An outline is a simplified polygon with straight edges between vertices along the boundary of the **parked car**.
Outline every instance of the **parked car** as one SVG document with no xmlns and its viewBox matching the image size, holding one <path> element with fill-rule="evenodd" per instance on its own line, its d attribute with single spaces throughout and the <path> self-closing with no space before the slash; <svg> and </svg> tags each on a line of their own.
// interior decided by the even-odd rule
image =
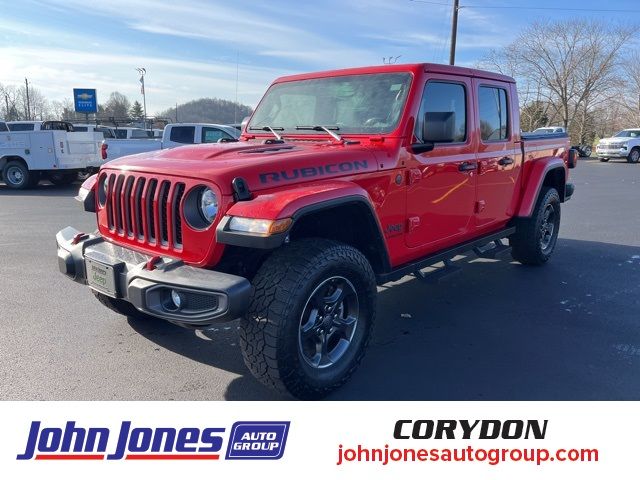
<svg viewBox="0 0 640 480">
<path fill-rule="evenodd" d="M 625 158 L 630 163 L 638 163 L 640 160 L 640 128 L 633 128 L 620 131 L 611 137 L 601 139 L 596 147 L 596 153 L 601 162 L 608 162 L 610 158 Z"/>
<path fill-rule="evenodd" d="M 50 121 L 15 121 L 7 122 L 7 125 L 10 131 L 18 132 L 27 131 L 58 130 L 70 132 L 75 130 L 70 122 L 63 121 L 54 120 Z"/>
<path fill-rule="evenodd" d="M 102 149 L 103 160 L 111 160 L 133 154 L 176 147 L 190 144 L 207 143 L 215 143 L 221 141 L 236 141 L 240 135 L 239 131 L 226 125 L 195 123 L 168 124 L 164 129 L 162 139 L 128 140 L 105 140 Z"/>
<path fill-rule="evenodd" d="M 56 184 L 67 184 L 73 182 L 80 173 L 94 171 L 103 163 L 100 153 L 102 134 L 98 133 L 69 132 L 56 127 L 62 127 L 64 122 L 42 122 L 38 131 L 12 131 L 0 132 L 0 170 L 5 183 L 11 189 L 23 189 L 35 186 L 42 179 L 48 179 Z"/>
<path fill-rule="evenodd" d="M 86 210 L 96 213 L 98 233 L 86 234 L 68 226 L 56 235 L 58 262 L 62 274 L 89 287 L 102 304 L 124 315 L 160 318 L 190 328 L 203 328 L 240 318 L 240 344 L 247 367 L 265 385 L 304 399 L 321 398 L 345 383 L 356 369 L 371 338 L 376 314 L 376 287 L 412 274 L 428 283 L 460 269 L 453 259 L 464 251 L 488 258 L 510 251 L 515 260 L 526 265 L 546 264 L 556 247 L 562 203 L 570 199 L 575 188 L 567 179 L 577 160 L 566 135 L 520 134 L 516 81 L 504 75 L 454 66 L 414 64 L 376 66 L 277 78 L 259 104 L 239 141 L 192 146 L 122 158 L 108 163 L 82 185 L 79 195 Z M 194 143 L 196 126 L 165 128 L 165 137 L 180 128 L 179 138 Z M 445 266 L 425 274 L 424 269 L 440 262 Z M 474 292 L 451 292 L 454 299 Z"/>
<path fill-rule="evenodd" d="M 115 138 L 123 140 L 126 139 L 148 139 L 153 138 L 149 131 L 141 128 L 133 127 L 115 127 L 114 131 L 115 133 Z"/>
<path fill-rule="evenodd" d="M 98 132 L 103 134 L 104 139 L 111 139 L 116 138 L 115 131 L 113 127 L 91 124 L 74 124 L 74 131 L 81 132 Z"/>
<path fill-rule="evenodd" d="M 550 126 L 548 127 L 541 127 L 536 129 L 531 133 L 538 134 L 543 134 L 562 133 L 567 133 L 565 128 L 564 127 L 556 126 Z"/>
</svg>

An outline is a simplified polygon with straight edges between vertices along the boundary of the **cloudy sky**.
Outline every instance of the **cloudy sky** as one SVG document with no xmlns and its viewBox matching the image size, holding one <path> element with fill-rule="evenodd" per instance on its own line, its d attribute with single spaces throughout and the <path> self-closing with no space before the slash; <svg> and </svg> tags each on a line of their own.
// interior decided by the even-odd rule
<svg viewBox="0 0 640 480">
<path fill-rule="evenodd" d="M 141 96 L 135 67 L 146 66 L 147 102 L 150 113 L 199 97 L 215 97 L 233 100 L 236 96 L 236 65 L 238 69 L 238 101 L 254 106 L 268 85 L 275 77 L 290 73 L 383 63 L 383 57 L 401 55 L 399 62 L 447 62 L 451 12 L 450 1 L 374 0 L 256 1 L 176 0 L 172 1 L 132 0 L 109 0 L 98 2 L 83 0 L 0 0 L 0 84 L 19 84 L 26 78 L 50 99 L 70 98 L 74 87 L 97 88 L 100 102 L 115 89 L 135 99 Z M 639 17 L 638 9 L 630 13 L 539 10 L 522 10 L 515 8 L 485 8 L 490 6 L 637 9 L 636 1 L 548 0 L 461 0 L 460 20 L 457 58 L 459 64 L 472 65 L 490 49 L 509 43 L 529 21 L 539 18 L 602 17 L 622 21 Z"/>
</svg>

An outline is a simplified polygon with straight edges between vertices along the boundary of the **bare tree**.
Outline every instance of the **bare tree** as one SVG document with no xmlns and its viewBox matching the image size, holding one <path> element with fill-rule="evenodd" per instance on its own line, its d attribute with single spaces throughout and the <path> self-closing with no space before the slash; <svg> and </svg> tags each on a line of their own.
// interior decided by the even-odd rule
<svg viewBox="0 0 640 480">
<path fill-rule="evenodd" d="M 123 118 L 127 118 L 131 107 L 131 104 L 129 100 L 125 95 L 120 93 L 116 91 L 111 93 L 108 100 L 103 106 L 104 110 L 104 115 L 122 119 Z"/>
<path fill-rule="evenodd" d="M 529 27 L 510 45 L 494 52 L 486 60 L 505 66 L 521 84 L 519 92 L 524 91 L 523 104 L 533 101 L 546 103 L 549 109 L 545 116 L 550 122 L 555 116 L 566 129 L 576 122 L 576 135 L 582 140 L 586 137 L 589 124 L 589 113 L 598 106 L 609 101 L 622 83 L 619 66 L 621 48 L 634 36 L 634 28 L 597 21 L 578 19 L 577 20 L 536 22 Z"/>
<path fill-rule="evenodd" d="M 1 118 L 7 121 L 20 120 L 27 117 L 23 117 L 21 109 L 21 98 L 19 90 L 14 85 L 0 85 L 0 111 L 3 111 Z"/>
<path fill-rule="evenodd" d="M 55 100 L 51 102 L 51 114 L 54 119 L 63 120 L 76 120 L 76 118 L 73 101 L 68 98 L 66 98 L 61 101 Z"/>
<path fill-rule="evenodd" d="M 640 53 L 636 50 L 629 55 L 625 62 L 628 74 L 625 85 L 619 97 L 622 105 L 627 112 L 627 120 L 630 125 L 636 126 L 640 126 Z"/>
<path fill-rule="evenodd" d="M 31 112 L 31 120 L 48 120 L 51 114 L 49 102 L 39 89 L 30 85 L 29 88 L 29 108 L 27 108 L 27 103 L 26 86 L 22 85 L 19 89 L 19 97 L 23 112 L 24 118 L 25 120 L 27 117 L 27 112 Z"/>
</svg>

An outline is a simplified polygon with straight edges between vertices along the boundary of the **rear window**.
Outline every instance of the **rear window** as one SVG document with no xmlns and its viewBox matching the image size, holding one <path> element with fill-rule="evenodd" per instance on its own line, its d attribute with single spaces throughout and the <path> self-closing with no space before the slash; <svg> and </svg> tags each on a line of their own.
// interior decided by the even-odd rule
<svg viewBox="0 0 640 480">
<path fill-rule="evenodd" d="M 84 126 L 74 126 L 74 131 L 77 132 L 88 132 L 88 127 Z"/>
<path fill-rule="evenodd" d="M 127 137 L 127 132 L 126 130 L 116 129 L 115 132 L 115 137 L 118 139 L 126 139 Z"/>
<path fill-rule="evenodd" d="M 195 126 L 179 126 L 177 127 L 172 127 L 171 129 L 170 140 L 173 142 L 185 144 L 194 144 Z"/>
<path fill-rule="evenodd" d="M 144 130 L 132 130 L 131 134 L 131 138 L 134 139 L 146 139 L 150 138 L 150 136 L 148 132 Z"/>
</svg>

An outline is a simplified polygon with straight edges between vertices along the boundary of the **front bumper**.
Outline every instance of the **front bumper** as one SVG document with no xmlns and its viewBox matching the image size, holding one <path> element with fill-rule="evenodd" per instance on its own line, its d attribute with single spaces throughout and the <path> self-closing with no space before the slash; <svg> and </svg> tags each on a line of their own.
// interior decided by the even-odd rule
<svg viewBox="0 0 640 480">
<path fill-rule="evenodd" d="M 248 305 L 252 287 L 246 278 L 219 272 L 185 265 L 182 261 L 167 257 L 156 258 L 107 242 L 101 235 L 86 235 L 71 227 L 67 227 L 56 234 L 58 262 L 60 271 L 73 280 L 106 295 L 129 302 L 140 311 L 185 327 L 204 328 L 216 323 L 234 320 L 244 314 Z M 106 271 L 112 272 L 113 285 L 109 279 L 104 289 L 87 280 L 87 261 L 93 266 L 106 267 Z M 179 293 L 182 305 L 179 309 L 171 300 L 171 290 Z"/>
<path fill-rule="evenodd" d="M 629 154 L 629 150 L 625 148 L 613 149 L 597 147 L 596 150 L 596 154 L 598 158 L 626 158 Z"/>
</svg>

